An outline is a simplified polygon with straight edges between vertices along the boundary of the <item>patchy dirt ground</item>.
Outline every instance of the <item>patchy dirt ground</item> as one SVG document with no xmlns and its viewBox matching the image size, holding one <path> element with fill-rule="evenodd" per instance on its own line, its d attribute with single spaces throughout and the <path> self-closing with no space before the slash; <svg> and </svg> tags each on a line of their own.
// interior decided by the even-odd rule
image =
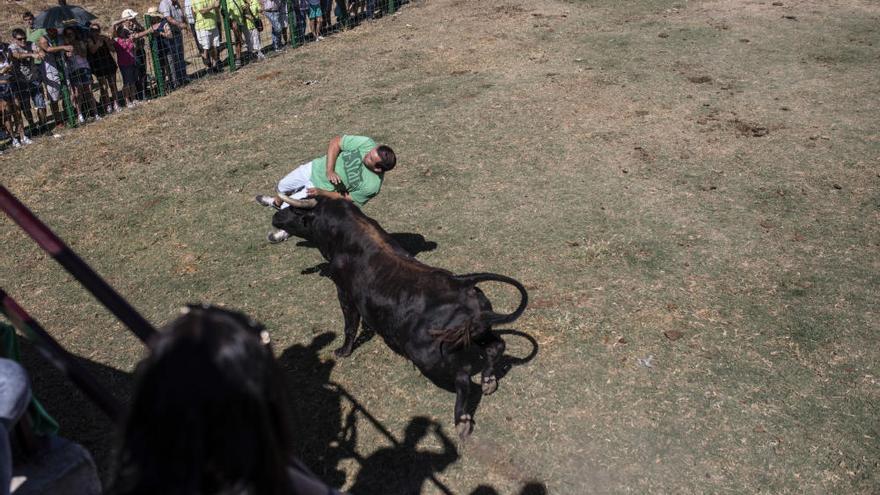
<svg viewBox="0 0 880 495">
<path fill-rule="evenodd" d="M 878 493 L 878 289 L 880 262 L 880 136 L 877 100 L 880 5 L 866 1 L 615 1 L 423 0 L 391 16 L 236 72 L 204 81 L 137 109 L 0 157 L 3 181 L 156 325 L 169 320 L 184 301 L 209 301 L 242 309 L 268 325 L 292 386 L 304 459 L 327 481 L 358 493 L 375 493 L 375 480 L 400 481 L 399 493 Z M 294 243 L 266 245 L 270 215 L 251 201 L 294 166 L 320 154 L 335 133 L 363 133 L 393 145 L 401 161 L 366 212 L 418 251 L 420 260 L 458 272 L 493 271 L 521 279 L 531 291 L 532 305 L 505 334 L 511 363 L 497 393 L 480 400 L 472 440 L 450 445 L 453 396 L 436 388 L 374 338 L 343 361 L 332 357 L 343 324 L 331 282 L 320 276 L 317 250 Z M 8 221 L 0 226 L 3 286 L 122 398 L 143 349 Z M 64 433 L 91 448 L 107 473 L 113 430 L 94 408 L 31 355 L 37 393 L 61 421 Z M 515 295 L 490 286 L 490 295 L 501 308 L 514 305 Z"/>
</svg>

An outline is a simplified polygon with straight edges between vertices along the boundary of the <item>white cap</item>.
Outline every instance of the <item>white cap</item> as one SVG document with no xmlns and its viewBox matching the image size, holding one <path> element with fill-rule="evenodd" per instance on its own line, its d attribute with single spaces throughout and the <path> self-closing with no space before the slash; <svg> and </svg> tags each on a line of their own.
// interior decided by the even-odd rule
<svg viewBox="0 0 880 495">
<path fill-rule="evenodd" d="M 125 20 L 137 18 L 138 14 L 137 12 L 131 9 L 126 9 L 122 12 L 121 19 Z"/>
</svg>

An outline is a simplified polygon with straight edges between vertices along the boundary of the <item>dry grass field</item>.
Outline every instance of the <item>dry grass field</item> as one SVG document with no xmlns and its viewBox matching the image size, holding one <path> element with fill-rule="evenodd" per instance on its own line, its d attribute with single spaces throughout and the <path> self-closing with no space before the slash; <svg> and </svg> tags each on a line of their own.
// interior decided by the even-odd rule
<svg viewBox="0 0 880 495">
<path fill-rule="evenodd" d="M 267 325 L 289 380 L 303 457 L 327 482 L 356 493 L 555 494 L 620 493 L 880 493 L 880 313 L 880 71 L 880 4 L 866 0 L 698 1 L 518 0 L 417 0 L 387 17 L 240 70 L 196 83 L 146 105 L 0 157 L 3 181 L 156 326 L 172 319 L 183 302 L 204 301 L 242 309 Z M 490 271 L 518 278 L 530 289 L 530 308 L 504 333 L 510 365 L 496 393 L 480 400 L 470 441 L 451 445 L 453 395 L 435 387 L 375 337 L 339 361 L 331 353 L 341 342 L 342 319 L 332 282 L 321 276 L 318 250 L 293 240 L 276 246 L 265 243 L 271 214 L 252 201 L 295 166 L 324 152 L 330 136 L 341 133 L 367 134 L 396 148 L 400 162 L 365 212 L 407 243 L 421 261 L 460 273 Z M 8 220 L 0 223 L 1 285 L 121 398 L 126 399 L 143 347 Z M 36 393 L 62 424 L 62 433 L 91 448 L 105 477 L 110 470 L 114 430 L 106 419 L 32 352 L 27 353 Z M 517 297 L 503 287 L 486 287 L 497 308 L 511 308 Z"/>
</svg>

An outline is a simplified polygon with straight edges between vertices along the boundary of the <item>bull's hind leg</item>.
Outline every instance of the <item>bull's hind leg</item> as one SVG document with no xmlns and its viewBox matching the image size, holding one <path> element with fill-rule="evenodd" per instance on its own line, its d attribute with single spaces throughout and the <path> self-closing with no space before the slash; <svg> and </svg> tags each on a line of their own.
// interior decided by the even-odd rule
<svg viewBox="0 0 880 495">
<path fill-rule="evenodd" d="M 358 327 L 360 323 L 360 315 L 352 301 L 343 290 L 337 287 L 338 297 L 344 318 L 344 341 L 342 346 L 333 352 L 338 357 L 348 357 L 352 352 Z"/>
<path fill-rule="evenodd" d="M 486 364 L 481 375 L 482 392 L 486 395 L 492 394 L 497 390 L 498 384 L 495 374 L 497 365 L 505 349 L 505 345 L 504 341 L 492 332 L 488 331 L 488 342 L 482 345 L 486 355 Z"/>
<path fill-rule="evenodd" d="M 473 421 L 471 415 L 467 413 L 467 400 L 469 395 L 471 382 L 470 375 L 466 370 L 460 370 L 456 373 L 455 384 L 456 398 L 454 412 L 456 429 L 458 434 L 461 439 L 465 439 L 471 433 L 473 426 Z"/>
</svg>

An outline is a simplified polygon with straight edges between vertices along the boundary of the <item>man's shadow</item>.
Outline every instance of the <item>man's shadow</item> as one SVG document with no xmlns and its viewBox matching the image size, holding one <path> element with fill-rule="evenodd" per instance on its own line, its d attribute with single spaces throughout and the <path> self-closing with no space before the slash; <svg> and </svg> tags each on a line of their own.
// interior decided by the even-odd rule
<svg viewBox="0 0 880 495">
<path fill-rule="evenodd" d="M 379 449 L 366 458 L 359 460 L 361 466 L 354 483 L 349 492 L 353 495 L 373 495 L 377 494 L 404 495 L 422 493 L 422 486 L 430 480 L 443 492 L 452 493 L 433 475 L 443 471 L 460 457 L 456 446 L 443 431 L 441 426 L 437 422 L 425 417 L 417 416 L 412 419 L 406 428 L 403 440 L 398 442 L 392 438 L 393 442 L 391 446 Z M 419 442 L 430 434 L 435 435 L 441 444 L 441 451 L 421 450 L 418 447 Z"/>
<path fill-rule="evenodd" d="M 117 442 L 117 425 L 60 371 L 45 359 L 28 339 L 20 337 L 18 341 L 20 353 L 20 362 L 28 373 L 34 396 L 51 416 L 59 423 L 59 435 L 80 444 L 90 452 L 97 466 L 100 478 L 106 483 L 109 479 L 113 455 Z M 75 362 L 91 376 L 97 384 L 108 391 L 125 408 L 129 402 L 134 380 L 133 375 L 78 356 L 74 356 Z"/>
<path fill-rule="evenodd" d="M 394 241 L 408 253 L 414 257 L 421 253 L 435 250 L 438 246 L 436 242 L 426 240 L 423 235 L 415 233 L 393 233 L 390 234 Z M 301 270 L 301 274 L 305 275 L 317 273 L 321 276 L 327 277 L 329 274 L 327 271 L 329 267 L 329 263 L 323 262 L 311 267 Z M 296 245 L 300 247 L 317 248 L 317 244 L 309 240 L 300 240 Z"/>
<path fill-rule="evenodd" d="M 314 337 L 308 345 L 295 344 L 284 351 L 277 361 L 285 374 L 285 382 L 289 388 L 290 407 L 296 455 L 325 482 L 332 486 L 341 486 L 346 481 L 345 473 L 336 468 L 340 461 L 351 456 L 357 432 L 342 429 L 342 406 L 340 393 L 330 385 L 330 375 L 336 362 L 332 359 L 322 360 L 319 353 L 334 340 L 335 334 L 327 332 Z"/>
</svg>

